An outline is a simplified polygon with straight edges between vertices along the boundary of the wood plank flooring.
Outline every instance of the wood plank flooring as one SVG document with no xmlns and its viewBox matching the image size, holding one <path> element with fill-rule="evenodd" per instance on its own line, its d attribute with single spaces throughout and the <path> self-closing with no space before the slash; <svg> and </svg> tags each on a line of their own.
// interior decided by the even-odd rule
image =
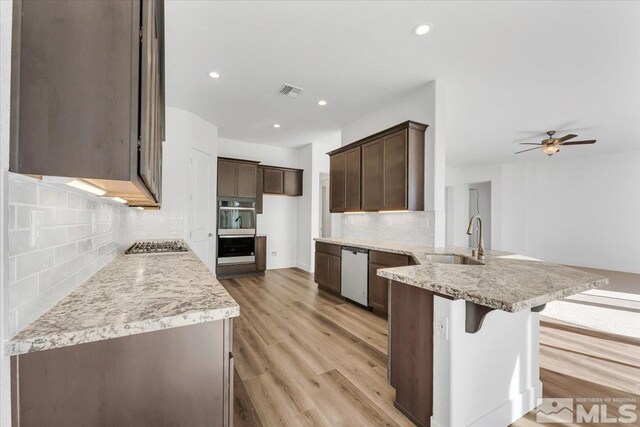
<svg viewBox="0 0 640 427">
<path fill-rule="evenodd" d="M 234 426 L 413 426 L 393 405 L 395 391 L 387 382 L 387 321 L 368 312 L 318 290 L 312 276 L 299 269 L 268 270 L 264 276 L 219 280 L 241 306 L 241 316 L 234 320 L 235 387 Z M 541 374 L 545 397 L 627 397 L 640 394 L 640 341 L 600 333 L 545 319 L 541 326 Z M 513 424 L 517 426 L 536 426 L 534 412 Z"/>
</svg>

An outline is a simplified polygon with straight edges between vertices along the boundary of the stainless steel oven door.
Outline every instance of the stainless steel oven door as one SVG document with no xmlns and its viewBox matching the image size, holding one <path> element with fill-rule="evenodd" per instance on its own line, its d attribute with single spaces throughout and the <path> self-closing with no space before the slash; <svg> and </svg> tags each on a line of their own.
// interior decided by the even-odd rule
<svg viewBox="0 0 640 427">
<path fill-rule="evenodd" d="M 255 235 L 218 235 L 218 265 L 238 264 L 255 263 Z"/>
<path fill-rule="evenodd" d="M 256 224 L 255 201 L 251 200 L 233 199 L 220 199 L 218 205 L 218 235 L 256 234 Z"/>
</svg>

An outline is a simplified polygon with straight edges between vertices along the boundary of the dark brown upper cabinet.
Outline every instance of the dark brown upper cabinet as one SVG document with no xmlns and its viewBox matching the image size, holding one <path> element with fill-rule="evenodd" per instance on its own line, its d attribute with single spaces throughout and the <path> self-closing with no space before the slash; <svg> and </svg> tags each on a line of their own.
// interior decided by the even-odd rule
<svg viewBox="0 0 640 427">
<path fill-rule="evenodd" d="M 424 209 L 424 137 L 427 126 L 416 122 L 408 121 L 328 153 L 330 157 L 330 212 L 405 210 L 419 211 Z"/>
<path fill-rule="evenodd" d="M 302 196 L 303 192 L 303 183 L 302 179 L 303 175 L 303 170 L 299 169 L 285 168 L 273 166 L 260 165 L 263 175 L 263 193 L 268 194 L 294 196 Z"/>
<path fill-rule="evenodd" d="M 258 162 L 244 160 L 224 158 L 218 158 L 218 170 L 217 189 L 218 197 L 256 198 L 257 193 L 258 169 Z"/>
<path fill-rule="evenodd" d="M 284 194 L 284 174 L 283 170 L 279 169 L 269 168 L 263 168 L 263 192 L 266 194 Z"/>
<path fill-rule="evenodd" d="M 350 150 L 343 152 L 331 157 L 330 170 L 330 212 L 352 212 L 361 210 L 361 148 L 359 146 Z"/>
<path fill-rule="evenodd" d="M 164 2 L 160 0 L 83 2 L 65 1 L 18 1 L 14 3 L 12 50 L 11 134 L 10 170 L 17 173 L 82 178 L 106 190 L 107 195 L 125 197 L 132 206 L 159 206 L 161 201 L 162 147 L 165 126 L 164 89 Z"/>
</svg>

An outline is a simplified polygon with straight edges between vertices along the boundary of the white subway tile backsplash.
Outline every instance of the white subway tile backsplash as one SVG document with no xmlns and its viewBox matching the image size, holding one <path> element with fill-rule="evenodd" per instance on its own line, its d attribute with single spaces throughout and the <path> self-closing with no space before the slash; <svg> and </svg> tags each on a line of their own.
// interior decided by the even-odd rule
<svg viewBox="0 0 640 427">
<path fill-rule="evenodd" d="M 72 225 L 78 223 L 78 213 L 76 210 L 68 209 L 55 209 L 55 216 L 54 225 Z"/>
<path fill-rule="evenodd" d="M 50 248 L 22 255 L 16 256 L 17 276 L 18 280 L 41 271 L 54 265 L 54 249 Z"/>
<path fill-rule="evenodd" d="M 183 238 L 183 212 L 139 211 L 116 203 L 78 192 L 65 186 L 39 182 L 27 177 L 9 173 L 9 230 L 8 239 L 9 319 L 8 332 L 11 336 L 41 315 L 69 292 L 85 281 L 126 249 L 135 240 L 177 238 Z M 31 245 L 31 223 L 34 210 L 42 218 L 35 244 Z"/>
<path fill-rule="evenodd" d="M 69 243 L 55 248 L 55 263 L 59 264 L 60 263 L 70 260 L 78 254 L 77 243 Z"/>
<path fill-rule="evenodd" d="M 28 230 L 13 230 L 8 232 L 8 253 L 9 257 L 29 252 L 34 250 L 36 246 L 31 244 L 31 232 Z"/>
<path fill-rule="evenodd" d="M 38 295 L 38 275 L 34 275 L 15 283 L 8 288 L 8 305 L 9 310 L 13 310 L 24 303 Z"/>
<path fill-rule="evenodd" d="M 39 196 L 39 206 L 67 207 L 67 202 L 68 192 L 55 189 L 51 187 L 45 186 L 38 186 Z"/>
<path fill-rule="evenodd" d="M 9 203 L 12 204 L 19 203 L 37 205 L 37 186 L 35 182 L 19 181 L 11 180 L 10 177 L 9 188 Z"/>
<path fill-rule="evenodd" d="M 16 220 L 16 213 L 17 209 L 16 206 L 9 206 L 8 211 L 8 229 L 11 230 L 15 229 L 17 221 Z"/>
<path fill-rule="evenodd" d="M 68 263 L 61 263 L 63 264 L 58 264 L 51 268 L 43 271 L 39 273 L 39 283 L 38 287 L 40 293 L 47 289 L 65 279 L 71 274 Z"/>
<path fill-rule="evenodd" d="M 30 206 L 16 206 L 17 210 L 17 228 L 20 229 L 25 228 L 29 228 L 31 224 L 32 211 L 38 211 L 42 212 L 42 226 L 51 226 L 55 224 L 55 214 L 54 209 Z"/>
<path fill-rule="evenodd" d="M 434 223 L 434 212 L 422 212 L 374 213 L 347 215 L 343 215 L 342 222 L 342 236 L 348 238 L 385 241 L 395 243 L 426 246 L 433 246 L 435 242 Z"/>
</svg>

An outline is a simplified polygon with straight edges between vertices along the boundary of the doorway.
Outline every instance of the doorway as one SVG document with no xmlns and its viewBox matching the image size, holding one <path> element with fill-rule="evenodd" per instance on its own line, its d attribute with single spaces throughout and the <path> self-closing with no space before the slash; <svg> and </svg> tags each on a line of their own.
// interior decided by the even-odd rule
<svg viewBox="0 0 640 427">
<path fill-rule="evenodd" d="M 331 217 L 329 209 L 329 190 L 330 192 L 329 183 L 329 176 L 325 173 L 320 173 L 320 219 L 319 226 L 320 224 L 319 236 L 324 237 L 331 237 Z"/>
<path fill-rule="evenodd" d="M 483 182 L 479 183 L 473 183 L 469 184 L 469 218 L 477 214 L 481 217 L 483 226 L 483 237 L 485 249 L 491 249 L 491 236 L 492 232 L 491 223 L 491 182 Z M 479 229 L 479 223 L 476 221 L 473 234 L 469 238 L 469 247 L 478 247 Z"/>
<path fill-rule="evenodd" d="M 212 156 L 198 150 L 190 149 L 188 163 L 188 204 L 187 229 L 188 243 L 196 254 L 211 272 L 215 272 L 216 246 L 216 201 L 215 197 L 216 191 L 215 185 L 216 181 L 217 159 Z"/>
</svg>

